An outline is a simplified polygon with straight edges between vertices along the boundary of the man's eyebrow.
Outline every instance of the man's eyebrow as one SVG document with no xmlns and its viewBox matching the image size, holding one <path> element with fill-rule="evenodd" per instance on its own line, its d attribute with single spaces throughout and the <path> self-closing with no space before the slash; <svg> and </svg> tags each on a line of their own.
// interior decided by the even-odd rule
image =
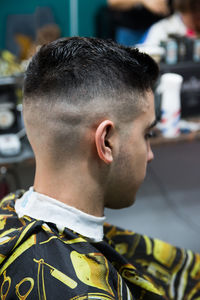
<svg viewBox="0 0 200 300">
<path fill-rule="evenodd" d="M 149 130 L 156 126 L 157 122 L 157 119 L 155 119 L 150 125 L 147 129 L 149 129 Z"/>
</svg>

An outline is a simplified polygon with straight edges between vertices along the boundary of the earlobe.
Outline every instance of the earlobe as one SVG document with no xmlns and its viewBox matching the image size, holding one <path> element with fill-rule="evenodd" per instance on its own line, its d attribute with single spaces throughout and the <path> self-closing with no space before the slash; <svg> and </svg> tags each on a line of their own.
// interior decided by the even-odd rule
<svg viewBox="0 0 200 300">
<path fill-rule="evenodd" d="M 96 147 L 99 158 L 107 164 L 111 164 L 113 160 L 113 153 L 112 144 L 110 140 L 111 135 L 111 131 L 113 131 L 114 127 L 114 125 L 112 121 L 108 120 L 103 120 L 96 129 L 95 138 Z"/>
</svg>

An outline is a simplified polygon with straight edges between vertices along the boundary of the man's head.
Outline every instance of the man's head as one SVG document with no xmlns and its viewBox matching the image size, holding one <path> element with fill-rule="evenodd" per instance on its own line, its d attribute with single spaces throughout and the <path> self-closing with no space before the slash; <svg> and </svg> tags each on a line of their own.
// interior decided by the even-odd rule
<svg viewBox="0 0 200 300">
<path fill-rule="evenodd" d="M 200 32 L 200 1 L 198 0 L 174 0 L 173 4 L 174 6 L 175 11 L 177 11 L 181 13 L 183 20 L 185 24 L 188 28 L 194 30 L 198 35 Z"/>
<path fill-rule="evenodd" d="M 158 75 L 158 67 L 148 55 L 141 53 L 136 49 L 120 46 L 111 41 L 105 41 L 93 38 L 83 38 L 76 37 L 61 39 L 43 46 L 33 58 L 26 72 L 24 88 L 24 116 L 28 137 L 35 153 L 37 168 L 45 162 L 46 168 L 60 172 L 64 169 L 66 170 L 75 165 L 82 167 L 90 174 L 94 181 L 104 192 L 106 206 L 115 206 L 114 200 L 109 203 L 108 198 L 114 198 L 115 181 L 120 189 L 120 183 L 124 182 L 124 187 L 128 190 L 128 182 L 134 181 L 130 188 L 134 189 L 133 196 L 144 177 L 147 163 L 152 157 L 149 143 L 146 139 L 151 124 L 155 119 L 152 90 Z M 125 182 L 130 168 L 133 178 Z M 139 157 L 141 151 L 143 157 Z M 122 172 L 126 175 L 122 178 Z"/>
</svg>

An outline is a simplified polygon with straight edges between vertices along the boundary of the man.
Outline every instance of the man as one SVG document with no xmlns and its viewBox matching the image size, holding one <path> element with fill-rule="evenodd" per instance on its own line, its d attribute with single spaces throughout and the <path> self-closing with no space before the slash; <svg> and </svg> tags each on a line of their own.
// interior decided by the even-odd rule
<svg viewBox="0 0 200 300">
<path fill-rule="evenodd" d="M 119 43 L 124 45 L 131 46 L 141 43 L 145 40 L 147 33 L 151 25 L 157 22 L 167 16 L 170 12 L 171 1 L 165 0 L 107 0 L 109 8 L 111 8 L 110 13 L 116 26 L 115 33 L 115 40 Z"/>
<path fill-rule="evenodd" d="M 164 0 L 108 0 L 108 4 L 115 9 L 126 10 L 132 9 L 134 7 L 138 7 L 136 6 L 141 5 L 148 9 L 150 11 L 157 14 L 165 15 L 169 13 L 168 2 L 170 1 Z"/>
<path fill-rule="evenodd" d="M 36 170 L 34 187 L 25 193 L 19 192 L 4 199 L 1 205 L 1 219 L 0 252 L 1 266 L 0 271 L 1 299 L 163 299 L 196 299 L 200 296 L 198 287 L 200 277 L 199 266 L 200 256 L 171 246 L 160 241 L 141 236 L 104 223 L 104 207 L 119 208 L 130 206 L 134 202 L 137 191 L 145 176 L 147 163 L 154 159 L 149 142 L 151 130 L 155 123 L 153 88 L 158 75 L 158 67 L 150 57 L 133 49 L 120 46 L 110 41 L 105 41 L 92 38 L 75 38 L 61 39 L 43 46 L 33 58 L 26 73 L 24 88 L 24 118 L 28 136 L 36 157 Z"/>
<path fill-rule="evenodd" d="M 150 29 L 148 33 L 147 37 L 144 44 L 159 46 L 161 42 L 166 42 L 170 34 L 176 34 L 181 36 L 185 36 L 189 37 L 194 38 L 198 37 L 200 33 L 200 0 L 174 0 L 173 3 L 175 13 L 171 16 L 154 24 Z"/>
</svg>

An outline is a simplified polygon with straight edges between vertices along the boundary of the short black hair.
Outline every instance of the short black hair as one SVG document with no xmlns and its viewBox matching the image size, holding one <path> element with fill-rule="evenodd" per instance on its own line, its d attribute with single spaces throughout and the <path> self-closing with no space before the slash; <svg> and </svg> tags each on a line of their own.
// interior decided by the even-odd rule
<svg viewBox="0 0 200 300">
<path fill-rule="evenodd" d="M 32 146 L 40 153 L 48 148 L 48 153 L 51 153 L 51 157 L 58 162 L 58 157 L 62 158 L 71 152 L 70 156 L 75 155 L 75 151 L 79 151 L 83 130 L 89 126 L 93 126 L 105 117 L 110 117 L 113 121 L 117 120 L 119 126 L 127 122 L 133 121 L 141 112 L 146 99 L 146 92 L 153 89 L 159 72 L 157 65 L 151 57 L 144 53 L 140 53 L 137 49 L 121 46 L 112 41 L 93 38 L 71 37 L 73 38 L 63 38 L 42 46 L 32 59 L 27 69 L 24 85 L 24 119 L 29 139 Z"/>
<path fill-rule="evenodd" d="M 110 40 L 105 40 L 94 38 L 89 38 L 74 37 L 70 38 L 62 38 L 41 47 L 38 53 L 35 55 L 30 63 L 26 73 L 24 85 L 24 94 L 25 98 L 35 97 L 39 97 L 43 95 L 65 95 L 66 99 L 73 101 L 87 101 L 96 96 L 102 96 L 108 91 L 132 90 L 143 92 L 149 89 L 153 89 L 156 80 L 158 76 L 158 67 L 154 60 L 146 54 L 138 52 L 138 49 L 121 46 Z"/>
</svg>

